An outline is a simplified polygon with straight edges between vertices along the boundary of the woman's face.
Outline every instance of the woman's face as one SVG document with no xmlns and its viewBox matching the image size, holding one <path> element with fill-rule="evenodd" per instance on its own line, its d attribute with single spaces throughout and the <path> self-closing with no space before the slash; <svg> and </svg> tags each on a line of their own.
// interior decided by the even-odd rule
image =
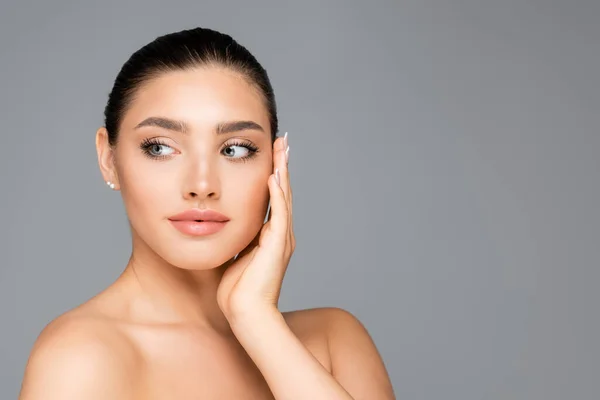
<svg viewBox="0 0 600 400">
<path fill-rule="evenodd" d="M 181 268 L 198 270 L 216 267 L 224 263 L 244 248 L 261 229 L 266 213 L 269 199 L 267 181 L 273 169 L 270 123 L 267 110 L 259 92 L 238 74 L 229 70 L 210 67 L 165 73 L 144 83 L 136 92 L 131 106 L 124 115 L 115 152 L 115 161 L 118 183 L 134 235 L 134 243 L 140 240 L 154 252 L 171 264 Z M 177 230 L 168 218 L 192 208 L 211 209 L 225 215 L 229 220 L 220 231 L 206 236 L 192 236 Z M 176 121 L 175 125 L 185 125 L 184 132 L 150 123 L 148 118 L 160 118 Z M 242 120 L 256 125 L 242 124 L 221 134 L 218 129 Z"/>
</svg>

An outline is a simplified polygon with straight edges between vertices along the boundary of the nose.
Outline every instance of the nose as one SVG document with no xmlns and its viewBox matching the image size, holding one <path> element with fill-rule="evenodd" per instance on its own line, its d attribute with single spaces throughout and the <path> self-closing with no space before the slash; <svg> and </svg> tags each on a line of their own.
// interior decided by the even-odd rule
<svg viewBox="0 0 600 400">
<path fill-rule="evenodd" d="M 214 199 L 219 197 L 220 189 L 220 181 L 215 167 L 209 158 L 210 157 L 199 157 L 194 160 L 191 160 L 187 168 L 185 182 L 183 189 L 183 195 L 186 200 L 196 200 Z"/>
</svg>

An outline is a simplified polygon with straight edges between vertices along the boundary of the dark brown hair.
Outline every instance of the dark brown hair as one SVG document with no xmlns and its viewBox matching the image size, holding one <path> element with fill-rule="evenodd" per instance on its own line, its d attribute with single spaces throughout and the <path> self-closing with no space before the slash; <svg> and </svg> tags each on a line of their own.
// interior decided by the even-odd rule
<svg viewBox="0 0 600 400">
<path fill-rule="evenodd" d="M 122 67 L 116 78 L 104 112 L 105 120 L 104 125 L 108 132 L 109 144 L 114 147 L 118 140 L 118 132 L 124 115 L 133 100 L 136 90 L 145 82 L 162 73 L 177 70 L 183 70 L 200 66 L 220 66 L 229 68 L 241 74 L 262 93 L 269 116 L 272 140 L 275 140 L 278 130 L 278 123 L 276 105 L 273 89 L 266 71 L 252 54 L 230 36 L 211 29 L 197 28 L 168 34 L 158 37 L 132 54 Z"/>
</svg>

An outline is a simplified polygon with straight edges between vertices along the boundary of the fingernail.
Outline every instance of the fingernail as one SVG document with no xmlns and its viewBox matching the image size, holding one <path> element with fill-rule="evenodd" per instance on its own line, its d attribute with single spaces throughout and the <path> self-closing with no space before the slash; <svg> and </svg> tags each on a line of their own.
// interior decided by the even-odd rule
<svg viewBox="0 0 600 400">
<path fill-rule="evenodd" d="M 279 186 L 280 186 L 280 179 L 279 172 L 278 168 L 276 168 L 275 175 L 276 181 Z"/>
<path fill-rule="evenodd" d="M 289 163 L 289 149 L 290 151 L 289 145 L 288 145 L 285 152 L 286 162 L 287 163 Z"/>
<path fill-rule="evenodd" d="M 284 146 L 288 146 L 288 132 L 285 132 L 284 139 Z"/>
</svg>

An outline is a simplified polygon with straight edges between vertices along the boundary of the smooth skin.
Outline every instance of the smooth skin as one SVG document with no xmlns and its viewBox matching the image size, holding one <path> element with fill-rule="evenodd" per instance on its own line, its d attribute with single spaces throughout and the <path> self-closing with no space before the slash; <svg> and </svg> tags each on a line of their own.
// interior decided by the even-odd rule
<svg viewBox="0 0 600 400">
<path fill-rule="evenodd" d="M 111 181 L 122 196 L 132 232 L 133 251 L 126 268 L 113 284 L 86 302 L 56 318 L 44 328 L 35 343 L 26 368 L 20 396 L 20 400 L 173 399 L 302 399 L 310 400 L 395 399 L 393 389 L 380 354 L 364 326 L 350 312 L 332 307 L 280 312 L 278 302 L 284 275 L 295 247 L 290 176 L 287 165 L 292 151 L 286 136 L 272 143 L 267 111 L 260 93 L 241 74 L 221 68 L 208 67 L 165 73 L 145 83 L 124 115 L 116 148 L 109 147 L 105 128 L 97 130 L 96 145 L 100 169 L 105 181 Z M 215 209 L 231 219 L 221 231 L 205 237 L 190 237 L 174 229 L 167 218 L 192 207 Z M 249 121 L 224 134 L 222 128 L 235 121 Z M 149 118 L 163 118 L 162 123 L 139 124 Z M 247 144 L 259 150 L 252 157 L 243 158 L 251 154 Z M 270 201 L 271 206 L 266 224 L 264 218 Z M 141 147 L 154 139 L 145 153 Z M 164 124 L 165 118 L 178 123 Z"/>
</svg>

